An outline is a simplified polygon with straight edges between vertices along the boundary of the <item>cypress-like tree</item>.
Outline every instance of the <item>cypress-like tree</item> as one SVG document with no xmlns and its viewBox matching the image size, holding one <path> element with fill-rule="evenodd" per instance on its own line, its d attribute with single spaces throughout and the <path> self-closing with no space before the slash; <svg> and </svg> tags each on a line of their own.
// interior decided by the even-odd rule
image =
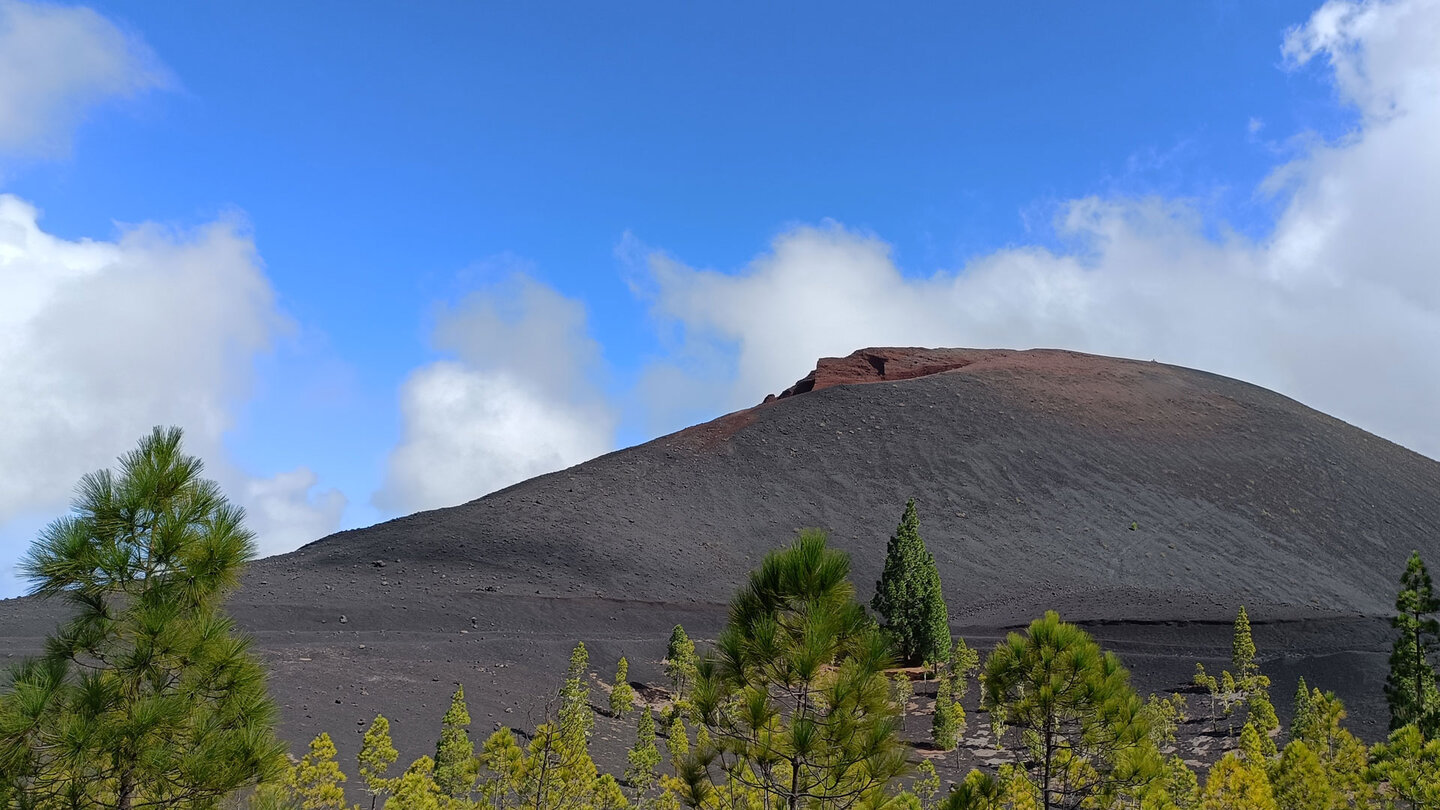
<svg viewBox="0 0 1440 810">
<path fill-rule="evenodd" d="M 686 691 L 695 680 L 697 659 L 695 646 L 681 625 L 677 624 L 674 628 L 668 642 L 665 663 L 665 673 L 671 680 L 677 699 L 683 701 Z"/>
<path fill-rule="evenodd" d="M 119 461 L 119 468 L 86 475 L 79 484 L 73 512 L 47 526 L 20 565 L 36 596 L 64 601 L 69 618 L 47 641 L 45 655 L 13 669 L 0 702 L 0 784 L 37 802 L 52 799 L 94 807 L 130 808 L 157 802 L 202 806 L 277 774 L 284 768 L 284 748 L 272 735 L 277 711 L 268 695 L 263 668 L 220 606 L 255 551 L 252 532 L 245 528 L 243 510 L 228 503 L 216 483 L 203 478 L 201 461 L 183 453 L 181 430 L 156 428 Z"/>
<path fill-rule="evenodd" d="M 630 711 L 634 704 L 634 693 L 628 679 L 628 660 L 622 656 L 618 663 L 615 678 L 609 698 L 610 713 L 615 717 L 620 718 Z"/>
<path fill-rule="evenodd" d="M 457 799 L 465 799 L 473 792 L 478 774 L 478 762 L 475 757 L 473 741 L 468 737 L 468 730 L 471 720 L 465 700 L 463 686 L 458 686 L 452 697 L 452 701 L 443 719 L 435 757 L 432 764 L 434 782 L 442 794 Z"/>
<path fill-rule="evenodd" d="M 361 748 L 357 757 L 358 773 L 365 786 L 365 790 L 371 797 L 371 809 L 375 807 L 380 796 L 390 793 L 393 789 L 394 781 L 386 775 L 399 757 L 391 738 L 389 720 L 382 715 L 378 714 L 363 736 Z"/>
<path fill-rule="evenodd" d="M 1399 632 L 1390 657 L 1390 669 L 1385 688 L 1391 716 L 1391 730 L 1415 723 L 1429 737 L 1440 736 L 1440 696 L 1437 692 L 1437 674 L 1432 659 L 1440 643 L 1440 622 L 1436 616 L 1440 609 L 1440 597 L 1436 596 L 1431 578 L 1417 551 L 1408 560 L 1395 603 L 1397 614 L 1391 623 Z"/>
<path fill-rule="evenodd" d="M 1256 662 L 1256 649 L 1253 639 L 1251 627 L 1246 608 L 1242 605 L 1239 609 L 1233 626 L 1232 649 L 1232 664 L 1237 682 L 1258 673 L 1258 666 Z"/>
<path fill-rule="evenodd" d="M 1087 633 L 1075 625 L 1062 622 L 1057 612 L 1051 611 L 1031 624 L 1026 634 L 1011 633 L 988 658 L 982 680 L 984 704 L 995 719 L 1020 736 L 1012 748 L 1021 758 L 1019 765 L 1033 768 L 1045 807 L 1078 807 L 1096 797 L 1120 791 L 1138 792 L 1163 774 L 1163 763 L 1152 741 L 1142 702 L 1129 683 L 1129 674 L 1113 653 L 1104 653 Z"/>
<path fill-rule="evenodd" d="M 1293 702 L 1292 721 L 1289 735 L 1291 740 L 1303 740 L 1309 736 L 1308 727 L 1313 721 L 1313 710 L 1309 688 L 1303 676 L 1297 679 L 1297 688 Z"/>
<path fill-rule="evenodd" d="M 907 663 L 941 663 L 947 661 L 951 651 L 948 611 L 944 601 L 938 569 L 919 532 L 919 521 L 914 498 L 908 502 L 898 527 L 888 542 L 885 564 L 870 606 L 883 618 L 897 655 Z"/>
</svg>

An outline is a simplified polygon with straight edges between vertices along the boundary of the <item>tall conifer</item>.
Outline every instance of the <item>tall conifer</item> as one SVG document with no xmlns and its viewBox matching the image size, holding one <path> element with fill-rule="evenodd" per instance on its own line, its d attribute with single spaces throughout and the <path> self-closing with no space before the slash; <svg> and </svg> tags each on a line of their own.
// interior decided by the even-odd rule
<svg viewBox="0 0 1440 810">
<path fill-rule="evenodd" d="M 560 734 L 576 747 L 586 747 L 595 721 L 589 703 L 590 692 L 587 680 L 589 659 L 588 652 L 583 642 L 578 642 L 573 650 L 560 698 L 559 719 Z"/>
<path fill-rule="evenodd" d="M 628 660 L 622 656 L 618 663 L 615 678 L 609 698 L 609 702 L 611 713 L 614 717 L 622 717 L 631 710 L 634 704 L 634 692 L 628 681 Z"/>
<path fill-rule="evenodd" d="M 380 796 L 391 792 L 396 781 L 386 776 L 388 771 L 398 758 L 398 752 L 395 748 L 390 733 L 390 725 L 388 719 L 378 714 L 364 735 L 361 747 L 357 757 L 358 773 L 365 786 L 365 791 L 371 795 L 371 809 L 375 807 Z"/>
<path fill-rule="evenodd" d="M 264 669 L 221 606 L 255 552 L 253 534 L 244 526 L 244 511 L 228 502 L 215 482 L 202 478 L 202 461 L 182 452 L 182 431 L 157 427 L 112 469 L 91 473 L 80 481 L 72 513 L 48 525 L 20 565 L 34 595 L 65 603 L 55 612 L 68 618 L 48 640 L 42 657 L 25 662 L 0 680 L 0 787 L 28 796 L 64 796 L 66 803 L 93 807 L 206 806 L 237 790 L 271 778 L 285 766 L 283 747 L 273 736 L 276 711 L 266 689 Z"/>
<path fill-rule="evenodd" d="M 1239 609 L 1234 624 L 1232 643 L 1232 663 L 1236 680 L 1242 680 L 1258 672 L 1258 667 L 1256 663 L 1256 649 L 1253 639 L 1250 622 L 1245 608 L 1242 604 Z"/>
<path fill-rule="evenodd" d="M 674 628 L 668 642 L 665 663 L 665 672 L 671 680 L 675 690 L 677 700 L 683 700 L 686 691 L 694 681 L 696 673 L 697 659 L 695 646 L 681 625 L 677 624 Z"/>
<path fill-rule="evenodd" d="M 463 685 L 453 693 L 451 705 L 444 716 L 433 766 L 433 778 L 439 790 L 445 795 L 459 799 L 467 798 L 473 790 L 478 773 L 478 763 L 474 754 L 474 746 L 468 735 L 468 728 L 471 721 L 464 698 Z"/>
<path fill-rule="evenodd" d="M 908 663 L 941 663 L 947 661 L 951 652 L 948 614 L 935 561 L 920 536 L 918 515 L 913 497 L 908 502 L 895 534 L 889 539 L 884 567 L 870 606 L 883 618 L 897 655 Z"/>
<path fill-rule="evenodd" d="M 1390 657 L 1390 670 L 1386 683 L 1385 690 L 1390 709 L 1392 730 L 1414 723 L 1429 737 L 1440 736 L 1440 696 L 1437 692 L 1437 675 L 1432 660 L 1440 643 L 1440 623 L 1435 616 L 1440 610 L 1440 599 L 1435 594 L 1431 578 L 1417 551 L 1408 560 L 1396 601 L 1396 615 L 1391 623 L 1399 632 Z"/>
</svg>

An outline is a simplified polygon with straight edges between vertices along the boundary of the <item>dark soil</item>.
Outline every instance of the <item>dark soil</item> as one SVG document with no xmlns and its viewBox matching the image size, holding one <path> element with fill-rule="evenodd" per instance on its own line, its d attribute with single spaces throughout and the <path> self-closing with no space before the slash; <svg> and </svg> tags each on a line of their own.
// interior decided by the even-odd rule
<svg viewBox="0 0 1440 810">
<path fill-rule="evenodd" d="M 1171 691 L 1187 685 L 1197 659 L 1213 670 L 1228 664 L 1231 619 L 1244 603 L 1283 717 L 1298 675 L 1346 700 L 1354 729 L 1371 740 L 1384 734 L 1383 690 L 1393 592 L 1411 548 L 1440 561 L 1440 464 L 1271 392 L 1216 375 L 1164 365 L 1062 352 L 874 349 L 822 365 L 804 391 L 453 507 L 340 533 L 255 565 L 229 607 L 271 664 L 286 737 L 298 748 L 319 730 L 331 731 L 350 770 L 364 727 L 378 711 L 389 716 L 406 761 L 428 751 L 455 683 L 464 682 L 478 739 L 500 725 L 531 729 L 560 681 L 574 641 L 585 640 L 600 678 L 608 683 L 619 655 L 629 656 L 632 681 L 661 685 L 664 642 L 676 622 L 704 639 L 723 623 L 727 598 L 761 557 L 803 527 L 822 526 L 853 558 L 853 579 L 867 600 L 907 497 L 918 499 L 924 538 L 937 558 L 956 629 L 982 649 L 1051 607 L 1084 625 L 1125 660 L 1142 691 Z M 26 599 L 0 603 L 0 639 L 10 656 L 36 652 L 60 608 Z M 618 770 L 634 727 L 601 718 L 596 754 Z M 922 737 L 929 718 L 910 722 Z"/>
</svg>

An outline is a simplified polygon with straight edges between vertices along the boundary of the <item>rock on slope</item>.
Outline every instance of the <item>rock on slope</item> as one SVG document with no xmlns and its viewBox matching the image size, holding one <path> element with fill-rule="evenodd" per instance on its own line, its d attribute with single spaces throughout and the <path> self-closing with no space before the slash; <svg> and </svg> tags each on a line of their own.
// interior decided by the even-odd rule
<svg viewBox="0 0 1440 810">
<path fill-rule="evenodd" d="M 823 361 L 809 377 L 758 406 L 458 505 L 334 535 L 256 565 L 231 606 L 273 664 L 287 733 L 296 743 L 329 729 L 349 753 L 377 710 L 390 716 L 411 758 L 433 739 L 452 684 L 464 681 L 480 737 L 497 724 L 532 727 L 561 676 L 570 645 L 585 639 L 597 669 L 608 674 L 621 653 L 630 657 L 634 678 L 657 683 L 664 639 L 677 620 L 702 636 L 718 627 L 730 594 L 761 557 L 805 526 L 823 526 L 853 558 L 854 580 L 867 599 L 881 565 L 886 541 L 908 497 L 918 498 L 924 537 L 937 558 L 955 625 L 981 645 L 1052 607 L 1085 624 L 1126 659 L 1143 689 L 1172 689 L 1186 682 L 1197 658 L 1213 665 L 1228 657 L 1229 622 L 1239 604 L 1247 605 L 1283 714 L 1297 673 L 1344 696 L 1359 729 L 1372 737 L 1384 730 L 1383 681 L 1393 589 L 1411 548 L 1440 561 L 1440 464 L 1278 395 L 1235 380 L 1177 367 L 1058 351 L 870 349 Z M 36 649 L 54 608 L 19 599 L 0 608 L 0 633 L 18 653 Z M 618 752 L 628 739 L 599 740 Z"/>
</svg>

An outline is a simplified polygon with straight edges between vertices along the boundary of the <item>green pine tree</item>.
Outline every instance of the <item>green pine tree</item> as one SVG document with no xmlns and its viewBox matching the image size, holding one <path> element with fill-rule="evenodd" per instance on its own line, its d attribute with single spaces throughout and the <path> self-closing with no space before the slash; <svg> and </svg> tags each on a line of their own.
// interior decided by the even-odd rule
<svg viewBox="0 0 1440 810">
<path fill-rule="evenodd" d="M 1419 554 L 1415 551 L 1409 559 L 1396 600 L 1396 615 L 1391 624 L 1399 631 L 1390 659 L 1390 670 L 1386 683 L 1385 690 L 1390 709 L 1392 730 L 1414 723 L 1429 737 L 1440 737 L 1440 697 L 1437 693 L 1437 674 L 1433 660 L 1440 645 L 1440 622 L 1435 614 L 1440 613 L 1440 597 L 1436 596 L 1431 578 Z"/>
<path fill-rule="evenodd" d="M 895 674 L 892 681 L 893 685 L 892 689 L 893 697 L 900 719 L 901 727 L 905 727 L 909 704 L 914 694 L 913 686 L 907 674 L 903 671 Z"/>
<path fill-rule="evenodd" d="M 1373 781 L 1377 782 L 1384 798 L 1398 808 L 1409 810 L 1433 810 L 1440 807 L 1440 739 L 1427 740 L 1416 725 L 1408 725 L 1392 732 L 1387 741 L 1373 747 L 1371 754 Z"/>
<path fill-rule="evenodd" d="M 655 785 L 657 778 L 657 769 L 662 759 L 656 743 L 656 733 L 654 719 L 649 709 L 642 707 L 640 710 L 635 745 L 626 753 L 629 767 L 625 774 L 626 779 L 634 790 L 637 801 Z"/>
<path fill-rule="evenodd" d="M 1277 810 L 1272 788 L 1265 770 L 1261 767 L 1244 762 L 1234 752 L 1224 756 L 1208 773 L 1202 796 L 1202 807 L 1206 810 Z"/>
<path fill-rule="evenodd" d="M 930 810 L 934 808 L 940 793 L 940 777 L 933 762 L 925 758 L 916 768 L 916 777 L 912 785 L 912 790 L 922 810 Z"/>
<path fill-rule="evenodd" d="M 1119 791 L 1138 792 L 1163 775 L 1164 764 L 1152 741 L 1143 703 L 1130 685 L 1128 672 L 1113 653 L 1104 653 L 1087 633 L 1051 611 L 1031 624 L 1026 634 L 1011 633 L 988 658 L 982 680 L 984 706 L 1018 738 L 1010 747 L 1022 759 L 1017 764 L 1032 769 L 1044 803 L 1050 806 L 1077 807 L 1083 803 Z"/>
<path fill-rule="evenodd" d="M 1280 758 L 1273 781 L 1273 791 L 1278 810 L 1327 810 L 1334 806 L 1334 797 L 1326 770 L 1319 758 L 1303 741 L 1292 741 L 1285 748 Z"/>
<path fill-rule="evenodd" d="M 1250 622 L 1244 605 L 1239 608 L 1234 624 L 1232 643 L 1232 664 L 1237 682 L 1258 673 L 1256 659 L 1256 649 L 1253 639 Z"/>
<path fill-rule="evenodd" d="M 311 741 L 307 754 L 297 762 L 284 782 L 286 791 L 301 810 L 345 810 L 345 795 L 342 785 L 347 779 L 337 763 L 337 751 L 332 739 L 327 733 L 322 733 Z"/>
<path fill-rule="evenodd" d="M 788 548 L 770 553 L 730 604 L 730 619 L 718 638 L 715 653 L 702 659 L 691 699 L 695 718 L 711 739 L 704 745 L 698 743 L 679 769 L 682 797 L 693 806 L 708 806 L 708 798 L 731 788 L 736 774 L 749 773 L 741 780 L 762 793 L 765 806 L 792 808 L 862 806 L 877 799 L 906 767 L 905 752 L 897 737 L 898 720 L 885 671 L 890 659 L 889 644 L 855 600 L 848 555 L 828 548 L 826 533 L 808 529 Z"/>
<path fill-rule="evenodd" d="M 443 795 L 458 799 L 466 798 L 473 792 L 478 774 L 478 762 L 475 757 L 473 741 L 468 737 L 468 730 L 471 720 L 465 700 L 463 686 L 459 686 L 453 694 L 451 703 L 443 719 L 435 757 L 432 762 L 434 782 Z"/>
<path fill-rule="evenodd" d="M 573 650 L 560 698 L 559 719 L 559 731 L 572 744 L 578 747 L 587 747 L 594 723 L 594 715 L 590 705 L 590 692 L 588 680 L 589 655 L 583 642 L 578 642 Z"/>
<path fill-rule="evenodd" d="M 612 716 L 620 718 L 630 711 L 634 704 L 634 693 L 628 679 L 628 660 L 622 656 L 619 660 L 614 682 L 609 698 L 609 705 Z"/>
<path fill-rule="evenodd" d="M 251 643 L 222 611 L 222 604 L 255 551 L 252 533 L 244 525 L 244 510 L 227 502 L 216 483 L 203 478 L 201 460 L 183 453 L 181 430 L 156 428 L 119 461 L 119 468 L 88 474 L 80 482 L 72 513 L 45 528 L 20 565 L 38 597 L 64 602 L 65 623 L 48 639 L 44 654 L 10 671 L 0 696 L 0 784 L 19 795 L 59 795 L 83 806 L 129 808 L 164 802 L 200 807 L 278 774 L 285 768 L 284 749 L 272 734 L 277 714 L 266 688 L 264 669 L 251 651 Z"/>
<path fill-rule="evenodd" d="M 1291 740 L 1306 739 L 1309 733 L 1306 728 L 1313 722 L 1311 697 L 1309 688 L 1304 678 L 1300 677 L 1297 682 L 1297 688 L 1293 703 L 1292 720 L 1289 737 Z"/>
<path fill-rule="evenodd" d="M 948 672 L 938 678 L 937 693 L 932 716 L 932 742 L 938 750 L 947 751 L 955 749 L 963 732 L 963 707 L 954 701 L 952 690 L 952 677 Z"/>
<path fill-rule="evenodd" d="M 670 679 L 674 688 L 677 701 L 683 700 L 686 692 L 695 679 L 697 659 L 694 643 L 687 635 L 682 626 L 677 624 L 674 628 L 668 642 L 665 663 L 665 673 Z"/>
<path fill-rule="evenodd" d="M 949 668 L 953 678 L 952 685 L 954 696 L 957 701 L 963 699 L 968 693 L 969 680 L 973 673 L 979 668 L 980 662 L 979 651 L 969 647 L 963 638 L 956 639 L 950 656 Z"/>
<path fill-rule="evenodd" d="M 365 790 L 371 797 L 371 809 L 375 808 L 379 797 L 392 792 L 394 780 L 387 777 L 387 773 L 399 757 L 391 738 L 389 720 L 382 715 L 378 714 L 363 736 L 361 748 L 357 757 L 358 773 L 365 786 Z"/>
<path fill-rule="evenodd" d="M 384 806 L 385 810 L 440 810 L 448 804 L 442 800 L 444 795 L 435 780 L 435 763 L 429 756 L 422 756 L 409 766 L 396 783 L 393 795 Z"/>
<path fill-rule="evenodd" d="M 919 521 L 914 498 L 908 502 L 895 534 L 889 539 L 884 567 L 871 603 L 872 608 L 883 618 L 897 655 L 907 663 L 938 664 L 947 661 L 951 651 L 948 612 L 944 601 L 938 569 L 919 532 Z"/>
<path fill-rule="evenodd" d="M 667 730 L 667 747 L 673 763 L 677 766 L 689 755 L 691 748 L 687 729 L 681 716 L 677 713 L 673 718 Z"/>
</svg>

